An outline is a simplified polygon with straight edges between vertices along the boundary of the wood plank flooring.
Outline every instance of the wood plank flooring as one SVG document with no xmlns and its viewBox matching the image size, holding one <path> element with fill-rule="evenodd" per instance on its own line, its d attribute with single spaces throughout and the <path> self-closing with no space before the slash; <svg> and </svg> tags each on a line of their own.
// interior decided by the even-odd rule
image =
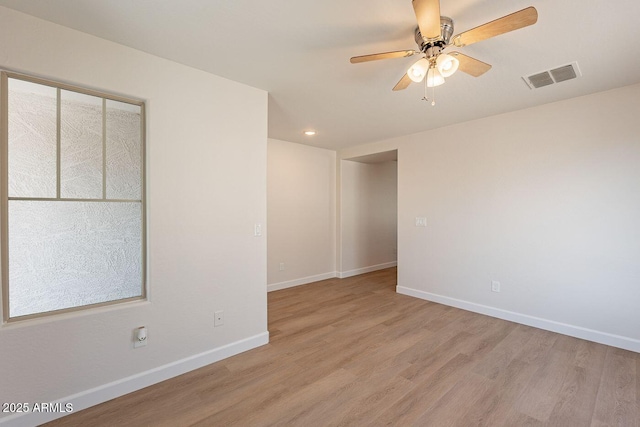
<svg viewBox="0 0 640 427">
<path fill-rule="evenodd" d="M 270 293 L 268 297 L 270 344 L 247 352 L 50 423 L 61 426 L 406 426 L 640 426 L 640 354 L 634 353 L 401 295 L 395 293 L 396 269 L 388 269 L 346 279 L 333 279 Z"/>
</svg>

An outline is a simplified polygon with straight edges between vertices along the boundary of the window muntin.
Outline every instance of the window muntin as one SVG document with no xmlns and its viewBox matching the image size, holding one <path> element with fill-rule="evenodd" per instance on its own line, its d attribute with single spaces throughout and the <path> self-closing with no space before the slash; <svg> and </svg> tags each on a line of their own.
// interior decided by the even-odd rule
<svg viewBox="0 0 640 427">
<path fill-rule="evenodd" d="M 2 255 L 3 319 L 9 321 L 145 297 L 144 116 L 144 103 L 133 100 L 3 71 L 0 97 L 2 101 Z"/>
</svg>

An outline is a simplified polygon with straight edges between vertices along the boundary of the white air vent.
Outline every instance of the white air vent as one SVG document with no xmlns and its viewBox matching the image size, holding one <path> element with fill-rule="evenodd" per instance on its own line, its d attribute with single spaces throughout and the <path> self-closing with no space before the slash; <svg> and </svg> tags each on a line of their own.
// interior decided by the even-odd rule
<svg viewBox="0 0 640 427">
<path fill-rule="evenodd" d="M 534 89 L 577 78 L 581 76 L 581 73 L 579 68 L 577 62 L 572 62 L 574 63 L 531 75 L 522 77 L 524 81 L 530 89 Z"/>
</svg>

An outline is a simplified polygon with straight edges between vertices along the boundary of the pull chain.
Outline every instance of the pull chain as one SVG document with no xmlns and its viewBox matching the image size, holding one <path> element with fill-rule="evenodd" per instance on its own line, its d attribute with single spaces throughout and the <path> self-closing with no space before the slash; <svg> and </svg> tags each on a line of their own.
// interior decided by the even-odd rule
<svg viewBox="0 0 640 427">
<path fill-rule="evenodd" d="M 436 102 L 435 101 L 435 86 L 433 86 L 432 89 L 432 100 L 431 105 L 434 106 L 435 106 Z"/>
<path fill-rule="evenodd" d="M 435 87 L 436 86 L 432 87 L 432 99 L 430 100 L 428 97 L 428 87 L 427 83 L 428 79 L 428 74 L 426 75 L 424 79 L 424 95 L 422 99 L 424 101 L 431 101 L 431 106 L 435 106 Z"/>
<path fill-rule="evenodd" d="M 427 86 L 427 76 L 425 76 L 424 81 L 424 95 L 422 99 L 424 101 L 429 101 L 428 97 Z"/>
</svg>

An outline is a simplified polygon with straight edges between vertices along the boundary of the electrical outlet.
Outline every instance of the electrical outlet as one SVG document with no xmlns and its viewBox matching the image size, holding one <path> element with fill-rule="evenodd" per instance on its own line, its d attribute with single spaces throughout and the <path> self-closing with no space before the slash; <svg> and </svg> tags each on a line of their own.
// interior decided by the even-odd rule
<svg viewBox="0 0 640 427">
<path fill-rule="evenodd" d="M 147 346 L 147 331 L 146 327 L 143 326 L 134 330 L 134 348 L 137 348 Z"/>
<path fill-rule="evenodd" d="M 491 284 L 491 288 L 492 292 L 501 292 L 501 287 L 500 282 L 496 281 L 492 281 Z"/>
<path fill-rule="evenodd" d="M 214 327 L 216 327 L 224 325 L 224 312 L 222 311 L 216 311 L 214 314 Z"/>
<path fill-rule="evenodd" d="M 282 261 L 279 265 L 279 271 L 284 271 L 285 269 L 285 263 L 283 262 Z"/>
<path fill-rule="evenodd" d="M 262 236 L 262 228 L 261 224 L 257 223 L 255 224 L 254 225 L 254 235 L 255 237 L 259 237 Z"/>
</svg>

